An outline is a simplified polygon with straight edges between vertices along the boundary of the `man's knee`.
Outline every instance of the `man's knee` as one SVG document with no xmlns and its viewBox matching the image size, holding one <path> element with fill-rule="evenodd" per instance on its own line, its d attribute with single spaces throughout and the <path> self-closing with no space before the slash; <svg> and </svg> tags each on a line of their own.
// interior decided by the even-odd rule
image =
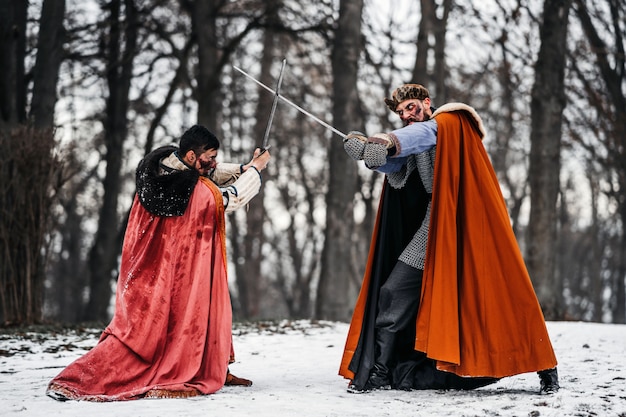
<svg viewBox="0 0 626 417">
<path fill-rule="evenodd" d="M 379 291 L 378 310 L 376 321 L 376 326 L 379 327 L 391 328 L 400 327 L 408 320 L 407 317 L 415 315 L 418 310 L 421 285 L 422 271 L 401 262 L 398 262 L 388 279 L 381 287 Z"/>
<path fill-rule="evenodd" d="M 394 296 L 396 292 L 394 289 L 387 285 L 383 285 L 379 292 L 379 312 L 383 312 L 389 310 L 393 303 Z"/>
</svg>

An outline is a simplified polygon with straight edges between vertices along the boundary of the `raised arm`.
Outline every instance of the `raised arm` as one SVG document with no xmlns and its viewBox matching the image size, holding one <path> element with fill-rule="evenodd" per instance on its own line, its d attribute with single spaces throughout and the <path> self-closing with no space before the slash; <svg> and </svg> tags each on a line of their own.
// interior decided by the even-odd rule
<svg viewBox="0 0 626 417">
<path fill-rule="evenodd" d="M 437 137 L 437 124 L 435 120 L 415 123 L 393 131 L 389 133 L 379 133 L 369 137 L 359 132 L 354 131 L 349 133 L 344 141 L 344 150 L 353 160 L 363 160 L 368 168 L 386 173 L 398 172 L 404 164 L 407 156 L 424 152 L 430 150 L 436 145 Z"/>
<path fill-rule="evenodd" d="M 249 163 L 245 164 L 219 163 L 209 177 L 219 186 L 224 198 L 224 205 L 226 213 L 234 211 L 248 204 L 253 197 L 257 195 L 260 190 L 262 183 L 261 171 L 266 168 L 270 156 L 268 151 L 262 153 L 257 150 Z"/>
</svg>

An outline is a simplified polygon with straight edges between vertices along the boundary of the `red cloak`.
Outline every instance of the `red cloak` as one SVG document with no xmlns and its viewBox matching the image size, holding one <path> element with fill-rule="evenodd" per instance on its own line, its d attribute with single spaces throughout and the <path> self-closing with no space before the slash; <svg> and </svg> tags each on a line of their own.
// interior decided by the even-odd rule
<svg viewBox="0 0 626 417">
<path fill-rule="evenodd" d="M 129 400 L 147 396 L 184 396 L 213 393 L 224 385 L 232 349 L 232 313 L 227 281 L 225 239 L 224 209 L 219 189 L 205 178 L 201 178 L 190 197 L 188 206 L 182 216 L 163 217 L 150 214 L 135 197 L 125 236 L 118 282 L 114 317 L 94 348 L 65 368 L 49 385 L 49 394 L 59 394 L 70 399 L 100 401 Z"/>
<path fill-rule="evenodd" d="M 438 135 L 429 233 L 420 305 L 417 318 L 414 348 L 435 360 L 438 369 L 464 376 L 483 377 L 501 377 L 553 368 L 557 362 L 547 331 L 543 315 L 511 226 L 507 209 L 496 176 L 484 147 L 474 118 L 466 111 L 443 112 L 437 115 Z M 365 273 L 348 334 L 339 374 L 349 379 L 354 379 L 354 372 L 349 368 L 358 346 L 368 307 L 368 292 L 378 290 L 370 288 L 382 209 L 379 209 Z"/>
</svg>

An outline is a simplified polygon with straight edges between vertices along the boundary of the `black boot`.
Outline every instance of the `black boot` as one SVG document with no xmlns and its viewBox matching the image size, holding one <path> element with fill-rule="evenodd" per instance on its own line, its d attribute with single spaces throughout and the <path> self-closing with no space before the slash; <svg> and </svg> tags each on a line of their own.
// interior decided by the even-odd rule
<svg viewBox="0 0 626 417">
<path fill-rule="evenodd" d="M 390 370 L 393 357 L 394 357 L 395 341 L 396 333 L 376 328 L 375 353 L 375 362 L 368 379 L 364 385 L 360 387 L 355 384 L 350 384 L 348 388 L 348 392 L 353 393 L 363 393 L 375 390 L 387 390 L 391 389 L 391 372 Z"/>
<path fill-rule="evenodd" d="M 391 381 L 389 375 L 390 374 L 389 369 L 385 367 L 380 364 L 375 364 L 369 377 L 369 378 L 364 387 L 365 391 L 380 390 L 391 390 Z"/>
<path fill-rule="evenodd" d="M 538 373 L 540 380 L 540 394 L 545 395 L 553 394 L 559 391 L 560 386 L 559 386 L 557 369 L 556 367 L 551 369 L 540 371 Z"/>
</svg>

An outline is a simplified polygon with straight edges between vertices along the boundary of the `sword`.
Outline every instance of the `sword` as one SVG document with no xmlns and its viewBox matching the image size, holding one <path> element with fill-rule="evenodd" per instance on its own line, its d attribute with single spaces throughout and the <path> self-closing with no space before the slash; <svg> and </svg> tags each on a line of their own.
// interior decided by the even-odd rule
<svg viewBox="0 0 626 417">
<path fill-rule="evenodd" d="M 267 124 L 262 143 L 261 152 L 265 152 L 268 149 L 269 135 L 279 96 L 279 92 L 282 82 L 284 69 L 286 63 L 286 59 L 283 59 L 277 83 L 275 95 L 273 101 L 271 110 Z"/>
<path fill-rule="evenodd" d="M 277 91 L 275 91 L 269 87 L 257 80 L 253 77 L 238 67 L 233 65 L 233 68 L 242 74 L 256 83 L 263 88 L 272 93 L 275 94 L 275 98 L 278 98 L 282 100 L 287 104 L 304 114 L 319 124 L 338 135 L 345 139 L 347 135 L 312 114 L 294 103 L 286 98 Z"/>
</svg>

